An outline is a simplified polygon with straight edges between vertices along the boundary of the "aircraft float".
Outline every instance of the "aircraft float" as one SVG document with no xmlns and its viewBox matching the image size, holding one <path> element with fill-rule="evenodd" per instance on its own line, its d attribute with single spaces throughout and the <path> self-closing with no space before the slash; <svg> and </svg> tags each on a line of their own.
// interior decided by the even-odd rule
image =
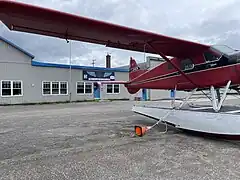
<svg viewBox="0 0 240 180">
<path fill-rule="evenodd" d="M 175 38 L 105 22 L 71 14 L 41 7 L 14 1 L 0 0 L 0 20 L 12 31 L 18 31 L 54 37 L 69 40 L 73 40 L 103 45 L 113 48 L 160 55 L 165 61 L 165 62 L 151 69 L 140 69 L 136 62 L 133 58 L 130 59 L 129 74 L 129 81 L 125 82 L 120 81 L 99 83 L 119 83 L 124 84 L 130 94 L 137 93 L 141 88 L 152 89 L 187 91 L 191 93 L 177 106 L 169 107 L 137 106 L 133 106 L 134 112 L 157 120 L 155 124 L 149 127 L 135 126 L 135 131 L 136 135 L 141 136 L 160 123 L 173 126 L 178 129 L 197 132 L 209 135 L 220 136 L 228 138 L 240 138 L 240 110 L 235 106 L 222 106 L 229 90 L 235 90 L 239 93 L 240 77 L 240 51 L 236 50 L 224 45 L 207 45 Z M 207 89 L 210 93 L 210 97 L 204 93 L 209 99 L 212 106 L 186 106 L 189 99 L 196 91 L 206 91 Z M 219 89 L 225 89 L 221 98 Z"/>
</svg>

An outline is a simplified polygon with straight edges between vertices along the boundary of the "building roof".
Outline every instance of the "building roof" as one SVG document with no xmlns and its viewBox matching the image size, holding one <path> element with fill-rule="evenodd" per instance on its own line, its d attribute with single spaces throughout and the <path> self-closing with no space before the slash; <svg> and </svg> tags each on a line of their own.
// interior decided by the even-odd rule
<svg viewBox="0 0 240 180">
<path fill-rule="evenodd" d="M 71 65 L 71 69 L 78 69 L 91 70 L 106 71 L 123 72 L 129 72 L 129 69 L 119 68 L 107 68 L 101 67 L 85 66 L 75 65 Z M 48 67 L 63 68 L 70 69 L 70 65 L 66 64 L 61 64 L 49 63 L 37 61 L 33 61 L 32 59 L 32 66 L 44 67 Z"/>
<path fill-rule="evenodd" d="M 103 71 L 107 71 L 124 72 L 129 72 L 129 69 L 123 68 L 109 68 L 99 67 L 85 66 L 75 65 L 71 65 L 71 68 L 74 69 L 94 70 Z M 63 68 L 70 69 L 70 65 L 66 64 L 47 63 L 46 62 L 36 61 L 34 61 L 32 60 L 31 62 L 32 66 L 47 67 Z M 1 36 L 0 35 L 0 40 L 1 40 L 17 49 L 20 51 L 33 59 L 36 58 L 32 54 L 26 51 L 20 47 L 3 37 Z"/>
<path fill-rule="evenodd" d="M 143 63 L 137 63 L 137 65 L 141 68 L 146 68 L 146 62 L 141 62 Z M 125 69 L 129 69 L 129 65 L 123 65 L 125 66 L 120 66 L 117 68 Z"/>
<path fill-rule="evenodd" d="M 8 44 L 12 46 L 20 51 L 33 59 L 34 57 L 35 56 L 30 53 L 26 51 L 20 47 L 6 39 L 1 36 L 0 35 L 0 40 L 1 40 Z"/>
<path fill-rule="evenodd" d="M 149 61 L 153 61 L 164 62 L 166 61 L 162 58 L 152 56 L 148 56 L 147 55 L 146 60 L 147 61 L 138 63 L 136 64 L 142 69 L 149 69 L 150 68 Z M 129 69 L 129 63 L 128 65 L 120 66 L 117 68 Z"/>
</svg>

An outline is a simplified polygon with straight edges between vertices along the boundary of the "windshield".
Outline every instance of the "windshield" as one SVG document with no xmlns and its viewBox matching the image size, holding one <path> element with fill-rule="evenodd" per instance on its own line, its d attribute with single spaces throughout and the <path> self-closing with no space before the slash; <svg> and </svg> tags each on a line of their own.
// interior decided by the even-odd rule
<svg viewBox="0 0 240 180">
<path fill-rule="evenodd" d="M 222 52 L 221 53 L 229 55 L 233 53 L 236 53 L 236 50 L 229 47 L 225 45 L 213 45 L 212 48 L 217 50 L 218 51 Z"/>
</svg>

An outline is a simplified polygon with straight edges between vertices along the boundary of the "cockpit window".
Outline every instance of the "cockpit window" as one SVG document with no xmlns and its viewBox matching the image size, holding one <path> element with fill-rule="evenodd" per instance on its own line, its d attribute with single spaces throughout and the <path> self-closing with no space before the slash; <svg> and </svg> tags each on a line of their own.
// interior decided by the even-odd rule
<svg viewBox="0 0 240 180">
<path fill-rule="evenodd" d="M 191 59 L 185 59 L 181 61 L 181 70 L 185 71 L 183 70 L 189 70 L 194 68 L 194 65 Z"/>
<path fill-rule="evenodd" d="M 206 62 L 218 61 L 220 58 L 220 56 L 216 55 L 211 52 L 206 52 L 205 51 L 204 56 Z"/>
</svg>

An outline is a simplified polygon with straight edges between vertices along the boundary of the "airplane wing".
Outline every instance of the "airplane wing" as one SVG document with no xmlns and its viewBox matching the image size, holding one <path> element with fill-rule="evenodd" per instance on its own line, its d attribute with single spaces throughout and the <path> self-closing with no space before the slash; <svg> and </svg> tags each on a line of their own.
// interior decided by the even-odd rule
<svg viewBox="0 0 240 180">
<path fill-rule="evenodd" d="M 108 47 L 149 53 L 158 54 L 152 47 L 145 44 L 147 43 L 151 43 L 151 45 L 165 55 L 180 58 L 188 58 L 204 51 L 210 47 L 207 45 L 197 43 L 174 38 L 154 33 L 113 24 L 84 17 L 40 7 L 8 0 L 0 0 L 0 19 L 10 30 L 49 36 L 56 37 L 63 39 L 74 40 L 104 45 Z"/>
</svg>

